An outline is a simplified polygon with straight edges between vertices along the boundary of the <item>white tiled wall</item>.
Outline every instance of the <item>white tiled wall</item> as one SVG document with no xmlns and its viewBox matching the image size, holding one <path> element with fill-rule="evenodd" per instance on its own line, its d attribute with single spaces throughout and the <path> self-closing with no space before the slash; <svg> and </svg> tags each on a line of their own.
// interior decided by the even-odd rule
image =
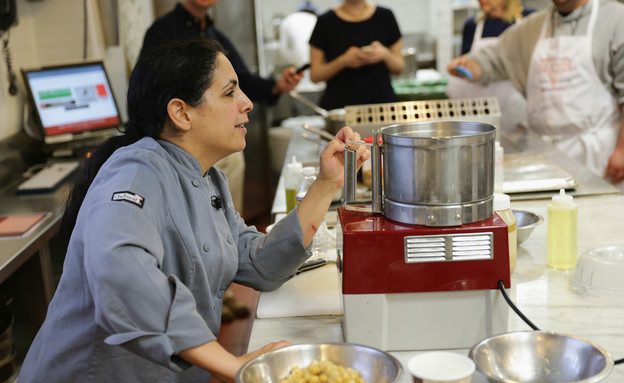
<svg viewBox="0 0 624 383">
<path fill-rule="evenodd" d="M 9 95 L 5 61 L 4 56 L 0 54 L 0 139 L 13 135 L 22 127 L 23 102 L 26 98 L 21 79 L 20 68 L 82 60 L 83 56 L 83 2 L 75 0 L 49 0 L 33 2 L 22 0 L 17 0 L 18 24 L 10 30 L 9 47 L 12 54 L 14 71 L 19 81 L 20 93 L 15 97 Z M 93 8 L 89 8 L 89 31 L 88 58 L 102 58 L 104 53 L 101 41 L 102 37 L 99 28 L 99 20 L 92 15 Z M 88 1 L 88 7 L 92 7 L 94 1 Z"/>
</svg>

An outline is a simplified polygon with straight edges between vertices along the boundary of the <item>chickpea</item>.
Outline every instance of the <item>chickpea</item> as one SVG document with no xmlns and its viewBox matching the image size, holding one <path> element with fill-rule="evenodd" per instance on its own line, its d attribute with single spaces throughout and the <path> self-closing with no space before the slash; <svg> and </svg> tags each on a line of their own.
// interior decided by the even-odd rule
<svg viewBox="0 0 624 383">
<path fill-rule="evenodd" d="M 280 383 L 366 383 L 358 371 L 349 367 L 345 368 L 344 366 L 336 365 L 330 361 L 326 360 L 319 362 L 315 360 L 311 362 L 308 366 L 302 369 L 297 366 L 292 369 L 288 377 L 280 381 Z"/>
</svg>

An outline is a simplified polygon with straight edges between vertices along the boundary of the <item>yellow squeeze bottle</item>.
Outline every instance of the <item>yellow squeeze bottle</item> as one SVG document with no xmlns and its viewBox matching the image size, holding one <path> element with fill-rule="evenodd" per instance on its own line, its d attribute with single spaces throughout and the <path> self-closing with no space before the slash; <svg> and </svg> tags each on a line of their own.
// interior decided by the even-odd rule
<svg viewBox="0 0 624 383">
<path fill-rule="evenodd" d="M 566 195 L 564 189 L 560 189 L 560 194 L 552 197 L 551 203 L 549 203 L 547 217 L 548 221 L 547 234 L 547 262 L 548 266 L 556 269 L 569 269 L 575 267 L 577 260 L 578 232 L 578 208 L 571 195 Z"/>
</svg>

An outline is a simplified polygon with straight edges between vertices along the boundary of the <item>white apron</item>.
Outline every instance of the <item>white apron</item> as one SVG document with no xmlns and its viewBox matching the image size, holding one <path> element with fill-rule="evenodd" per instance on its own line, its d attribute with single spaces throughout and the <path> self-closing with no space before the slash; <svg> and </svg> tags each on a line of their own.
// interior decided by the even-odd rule
<svg viewBox="0 0 624 383">
<path fill-rule="evenodd" d="M 446 93 L 449 98 L 493 97 L 497 97 L 501 114 L 501 129 L 508 135 L 513 135 L 518 126 L 527 127 L 527 111 L 526 100 L 520 92 L 507 80 L 499 81 L 484 85 L 470 82 L 454 76 L 451 76 L 447 85 Z M 498 37 L 482 37 L 484 22 L 483 20 L 477 23 L 470 52 L 474 52 L 482 48 L 495 45 L 499 39 Z M 519 19 L 516 23 L 522 22 Z"/>
<path fill-rule="evenodd" d="M 530 126 L 545 139 L 554 143 L 562 152 L 584 164 L 593 172 L 602 177 L 618 140 L 621 117 L 617 102 L 600 80 L 594 66 L 592 58 L 592 33 L 597 17 L 599 5 L 598 0 L 592 0 L 590 20 L 586 34 L 582 36 L 545 37 L 552 21 L 546 21 L 542 28 L 541 34 L 532 55 L 527 82 L 527 94 Z"/>
</svg>

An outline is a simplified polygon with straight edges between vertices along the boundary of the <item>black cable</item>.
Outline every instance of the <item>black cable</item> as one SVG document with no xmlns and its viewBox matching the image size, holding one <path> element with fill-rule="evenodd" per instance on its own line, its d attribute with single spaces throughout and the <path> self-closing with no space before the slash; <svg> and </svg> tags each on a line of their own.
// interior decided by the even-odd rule
<svg viewBox="0 0 624 383">
<path fill-rule="evenodd" d="M 11 96 L 17 95 L 18 89 L 16 83 L 16 76 L 13 70 L 12 59 L 11 53 L 8 46 L 9 40 L 9 31 L 6 31 L 6 33 L 2 34 L 2 48 L 5 58 L 5 62 L 7 70 L 9 85 L 8 91 Z"/>
<path fill-rule="evenodd" d="M 524 320 L 526 324 L 530 326 L 534 330 L 539 331 L 539 329 L 513 304 L 506 293 L 503 280 L 499 280 L 498 284 L 504 298 L 509 305 L 514 311 L 519 316 Z M 614 365 L 616 365 L 624 363 L 624 358 L 618 360 L 614 360 Z"/>
<path fill-rule="evenodd" d="M 513 303 L 509 298 L 506 293 L 503 280 L 499 280 L 498 284 L 504 298 L 517 315 L 521 317 L 525 322 L 528 325 L 534 330 L 539 331 L 539 328 L 532 323 Z"/>
</svg>

